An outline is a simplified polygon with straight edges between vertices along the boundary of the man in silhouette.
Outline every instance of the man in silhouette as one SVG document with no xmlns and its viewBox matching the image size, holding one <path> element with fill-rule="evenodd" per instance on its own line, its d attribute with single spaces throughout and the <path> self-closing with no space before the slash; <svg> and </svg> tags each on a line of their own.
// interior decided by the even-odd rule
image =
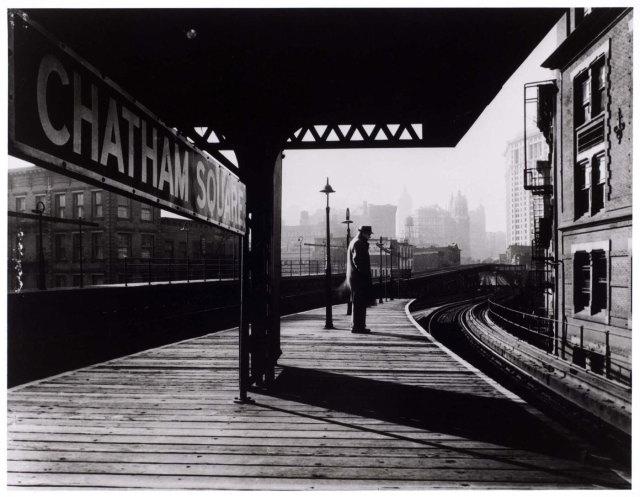
<svg viewBox="0 0 640 497">
<path fill-rule="evenodd" d="M 351 292 L 351 296 L 353 304 L 352 321 L 352 333 L 366 334 L 371 332 L 366 326 L 366 308 L 369 302 L 372 284 L 372 279 L 369 252 L 369 245 L 368 241 L 373 234 L 371 226 L 362 226 L 358 229 L 359 233 L 350 243 L 347 252 L 346 270 L 347 282 Z"/>
</svg>

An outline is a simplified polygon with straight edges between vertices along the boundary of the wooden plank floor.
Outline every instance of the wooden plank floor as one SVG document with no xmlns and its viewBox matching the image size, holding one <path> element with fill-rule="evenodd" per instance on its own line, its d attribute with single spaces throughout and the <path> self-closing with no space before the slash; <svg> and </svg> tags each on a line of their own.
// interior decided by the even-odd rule
<svg viewBox="0 0 640 497">
<path fill-rule="evenodd" d="M 580 446 L 541 415 L 423 336 L 405 314 L 406 301 L 393 301 L 369 309 L 369 322 L 373 335 L 350 334 L 344 306 L 334 307 L 335 330 L 324 330 L 324 309 L 282 318 L 283 353 L 275 386 L 268 392 L 251 391 L 254 404 L 238 405 L 232 402 L 237 390 L 237 330 L 222 332 L 152 350 L 12 389 L 8 395 L 8 485 L 13 487 L 66 488 L 253 489 L 383 489 L 470 488 L 580 488 L 629 487 L 628 483 L 609 470 L 579 463 Z"/>
</svg>

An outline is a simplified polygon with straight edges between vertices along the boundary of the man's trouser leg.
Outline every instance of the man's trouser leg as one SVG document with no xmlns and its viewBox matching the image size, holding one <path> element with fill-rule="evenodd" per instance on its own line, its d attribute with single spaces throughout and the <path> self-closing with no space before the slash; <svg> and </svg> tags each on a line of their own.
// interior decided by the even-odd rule
<svg viewBox="0 0 640 497">
<path fill-rule="evenodd" d="M 366 311 L 367 301 L 365 292 L 356 289 L 352 291 L 353 306 L 352 319 L 352 329 L 357 330 L 362 330 L 366 328 Z"/>
</svg>

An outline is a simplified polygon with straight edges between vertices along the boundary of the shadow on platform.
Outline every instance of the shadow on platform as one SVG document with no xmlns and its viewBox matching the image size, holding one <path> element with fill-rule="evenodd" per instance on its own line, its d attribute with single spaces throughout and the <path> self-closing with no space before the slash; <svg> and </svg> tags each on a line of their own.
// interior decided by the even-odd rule
<svg viewBox="0 0 640 497">
<path fill-rule="evenodd" d="M 504 398 L 493 398 L 384 381 L 368 379 L 309 369 L 285 366 L 271 388 L 261 393 L 266 395 L 332 410 L 437 433 L 448 434 L 470 440 L 514 448 L 559 458 L 581 460 L 581 449 L 511 400 Z M 325 414 L 315 415 L 286 411 L 300 416 L 312 418 L 354 429 L 430 446 L 501 460 L 500 456 L 487 456 L 482 449 L 463 448 L 450 445 L 445 441 L 430 441 L 413 436 L 411 432 L 395 431 L 382 427 L 377 429 L 370 425 L 361 427 L 358 423 L 341 421 Z M 503 461 L 515 465 L 560 474 L 585 484 L 584 475 L 578 477 L 547 465 L 510 459 Z M 591 483 L 604 485 L 610 488 L 629 488 L 627 483 L 613 474 L 605 476 L 600 472 L 592 474 Z M 261 407 L 277 410 L 284 409 L 259 403 Z"/>
</svg>

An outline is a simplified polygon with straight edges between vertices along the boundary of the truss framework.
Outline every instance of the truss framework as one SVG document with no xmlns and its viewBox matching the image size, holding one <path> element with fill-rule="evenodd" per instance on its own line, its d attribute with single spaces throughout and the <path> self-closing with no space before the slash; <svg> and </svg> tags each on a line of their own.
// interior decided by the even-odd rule
<svg viewBox="0 0 640 497">
<path fill-rule="evenodd" d="M 346 148 L 396 148 L 424 146 L 423 125 L 419 123 L 403 123 L 401 124 L 330 124 L 306 126 L 301 127 L 286 140 L 286 149 L 323 149 Z"/>
<path fill-rule="evenodd" d="M 424 147 L 426 143 L 423 136 L 423 125 L 419 123 L 404 123 L 402 124 L 343 124 L 302 126 L 286 140 L 285 149 L 320 149 L 375 148 L 391 148 Z M 199 126 L 193 128 L 193 132 L 188 134 L 188 139 L 200 148 L 215 155 L 213 151 L 226 150 L 232 150 L 233 146 L 222 133 L 217 132 L 211 127 Z"/>
</svg>

